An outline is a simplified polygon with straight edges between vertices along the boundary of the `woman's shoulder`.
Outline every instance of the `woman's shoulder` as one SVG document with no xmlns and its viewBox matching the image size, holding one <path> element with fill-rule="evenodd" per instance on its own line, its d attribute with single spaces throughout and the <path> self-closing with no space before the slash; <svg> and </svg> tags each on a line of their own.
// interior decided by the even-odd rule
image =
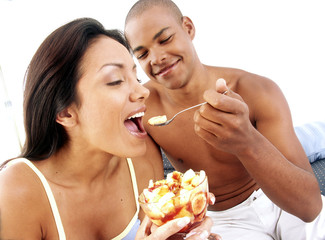
<svg viewBox="0 0 325 240">
<path fill-rule="evenodd" d="M 41 234 L 40 228 L 45 221 L 44 217 L 48 214 L 44 214 L 47 208 L 44 192 L 41 184 L 37 176 L 28 165 L 23 162 L 18 162 L 15 160 L 11 160 L 0 172 L 0 198 L 1 222 L 7 226 L 3 234 L 11 236 L 13 235 L 18 237 L 27 236 L 35 236 L 35 234 Z M 34 228 L 28 227 L 26 226 L 39 226 Z"/>
<path fill-rule="evenodd" d="M 10 189 L 17 189 L 17 187 L 25 187 L 29 186 L 29 180 L 31 180 L 32 176 L 30 167 L 25 163 L 19 159 L 14 159 L 9 161 L 8 161 L 1 170 L 0 173 L 0 186 L 3 187 Z"/>
<path fill-rule="evenodd" d="M 38 199 L 40 192 L 39 183 L 37 180 L 37 176 L 27 164 L 21 161 L 17 161 L 16 159 L 8 162 L 5 166 L 0 172 L 0 189 L 1 203 L 6 197 L 12 200 L 7 202 L 11 204 L 28 205 L 33 198 Z M 16 199 L 24 200 L 22 201 L 13 201 Z"/>
<path fill-rule="evenodd" d="M 44 192 L 40 181 L 38 177 L 32 169 L 25 163 L 21 161 L 13 160 L 6 164 L 4 168 L 0 172 L 0 208 L 3 209 L 9 207 L 11 208 L 24 210 L 33 208 L 38 211 L 42 209 L 39 204 L 42 202 L 42 196 L 44 196 Z"/>
</svg>

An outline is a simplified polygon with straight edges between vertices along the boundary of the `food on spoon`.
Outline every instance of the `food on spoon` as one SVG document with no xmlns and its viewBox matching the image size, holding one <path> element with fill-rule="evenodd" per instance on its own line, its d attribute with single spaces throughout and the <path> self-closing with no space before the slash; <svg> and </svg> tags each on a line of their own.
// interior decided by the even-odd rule
<svg viewBox="0 0 325 240">
<path fill-rule="evenodd" d="M 164 123 L 168 120 L 167 119 L 166 115 L 161 115 L 163 116 L 156 116 L 149 119 L 148 122 L 150 125 L 155 125 Z"/>
<path fill-rule="evenodd" d="M 166 179 L 154 182 L 150 180 L 148 188 L 144 189 L 139 198 L 140 205 L 144 211 L 156 225 L 160 226 L 173 219 L 188 216 L 191 220 L 190 224 L 181 230 L 181 232 L 187 231 L 193 223 L 200 222 L 205 216 L 208 204 L 207 202 L 208 184 L 207 177 L 204 171 L 195 172 L 191 169 L 183 174 L 177 171 L 168 174 Z"/>
</svg>

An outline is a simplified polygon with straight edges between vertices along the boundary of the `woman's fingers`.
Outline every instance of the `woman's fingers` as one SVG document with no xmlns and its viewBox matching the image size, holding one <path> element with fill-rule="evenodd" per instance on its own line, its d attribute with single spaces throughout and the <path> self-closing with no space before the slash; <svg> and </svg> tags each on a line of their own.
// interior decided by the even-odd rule
<svg viewBox="0 0 325 240">
<path fill-rule="evenodd" d="M 214 240 L 221 240 L 221 239 L 220 235 L 212 233 L 210 233 L 211 229 L 212 225 L 213 227 L 213 222 L 211 218 L 209 217 L 205 217 L 201 224 L 197 226 L 197 227 L 193 229 L 187 234 L 185 239 L 190 240 L 197 240 L 202 239 L 207 240 L 205 239 Z"/>
<path fill-rule="evenodd" d="M 139 228 L 135 239 L 140 240 L 168 239 L 170 237 L 174 235 L 176 237 L 171 239 L 178 239 L 175 234 L 185 227 L 190 223 L 190 217 L 185 217 L 172 220 L 163 225 L 158 227 L 152 223 L 150 219 L 146 216 L 143 220 Z M 186 235 L 185 239 L 192 240 L 207 240 L 205 239 L 214 240 L 221 240 L 221 238 L 218 234 L 210 233 L 211 228 L 213 224 L 213 220 L 209 217 L 205 217 L 203 221 Z"/>
<path fill-rule="evenodd" d="M 147 216 L 146 216 L 142 222 L 138 230 L 136 237 L 137 240 L 143 239 L 147 240 L 156 239 L 166 239 L 180 231 L 182 229 L 190 223 L 190 219 L 189 217 L 185 217 L 172 220 L 163 225 L 159 227 L 155 226 L 150 220 Z"/>
<path fill-rule="evenodd" d="M 151 226 L 153 225 L 151 221 L 148 216 L 145 216 L 141 223 L 141 224 L 137 232 L 136 237 L 135 239 L 141 240 L 139 239 L 145 239 L 145 237 L 149 236 L 151 232 Z"/>
<path fill-rule="evenodd" d="M 154 239 L 166 239 L 171 236 L 177 233 L 191 222 L 189 217 L 184 217 L 182 218 L 172 220 L 161 226 L 156 229 L 150 236 L 151 237 Z M 152 238 L 147 238 L 150 239 Z"/>
</svg>

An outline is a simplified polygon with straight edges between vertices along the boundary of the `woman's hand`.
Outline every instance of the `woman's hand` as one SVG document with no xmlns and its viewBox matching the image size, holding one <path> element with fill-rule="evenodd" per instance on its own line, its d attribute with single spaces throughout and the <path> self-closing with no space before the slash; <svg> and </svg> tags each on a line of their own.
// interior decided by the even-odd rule
<svg viewBox="0 0 325 240">
<path fill-rule="evenodd" d="M 138 230 L 136 237 L 137 240 L 143 239 L 147 240 L 156 239 L 154 240 L 166 239 L 171 236 L 178 232 L 183 228 L 190 222 L 190 218 L 186 217 L 172 220 L 163 225 L 159 227 L 152 223 L 148 216 L 145 216 Z"/>
<path fill-rule="evenodd" d="M 190 240 L 195 240 L 202 239 L 207 240 L 205 239 L 212 240 L 220 240 L 222 239 L 220 235 L 212 233 L 210 233 L 211 227 L 213 226 L 213 222 L 211 218 L 209 217 L 205 217 L 203 221 L 198 226 L 194 228 L 186 235 L 185 239 Z"/>
<path fill-rule="evenodd" d="M 186 239 L 190 240 L 213 239 L 221 239 L 219 235 L 215 234 L 210 234 L 210 230 L 213 224 L 212 220 L 207 216 L 202 222 L 202 223 L 190 231 L 186 236 L 182 235 L 173 235 L 180 231 L 183 228 L 190 222 L 190 218 L 186 217 L 181 218 L 172 220 L 163 225 L 159 227 L 152 223 L 150 219 L 146 215 L 139 228 L 136 236 L 136 240 L 154 240 L 175 239 Z"/>
<path fill-rule="evenodd" d="M 210 234 L 210 232 L 213 222 L 210 217 L 205 217 L 203 221 L 192 229 L 189 233 L 185 234 L 176 234 L 187 225 L 191 222 L 189 217 L 185 217 L 172 220 L 163 225 L 159 227 L 151 222 L 148 216 L 145 216 L 137 232 L 135 240 L 151 240 L 178 239 L 199 240 L 203 239 L 216 240 L 221 240 L 220 236 L 214 233 Z M 209 192 L 208 195 L 208 204 L 212 206 L 215 202 L 215 197 L 213 193 Z"/>
</svg>

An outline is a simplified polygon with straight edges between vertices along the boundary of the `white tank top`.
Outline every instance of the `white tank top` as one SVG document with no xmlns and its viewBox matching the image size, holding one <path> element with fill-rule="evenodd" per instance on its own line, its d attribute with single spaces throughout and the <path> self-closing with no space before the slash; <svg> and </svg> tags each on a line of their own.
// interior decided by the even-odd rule
<svg viewBox="0 0 325 240">
<path fill-rule="evenodd" d="M 54 196 L 50 187 L 45 177 L 39 170 L 31 161 L 24 158 L 19 158 L 11 161 L 7 164 L 9 166 L 18 162 L 22 162 L 28 165 L 35 173 L 38 176 L 42 183 L 47 195 L 51 208 L 55 221 L 59 237 L 59 240 L 66 240 L 64 229 L 58 209 Z M 112 240 L 129 239 L 134 239 L 138 228 L 140 224 L 140 220 L 138 218 L 139 209 L 138 196 L 138 191 L 136 177 L 131 158 L 127 158 L 127 161 L 129 168 L 131 176 L 136 204 L 137 209 L 133 217 L 125 229 L 117 236 Z"/>
</svg>

